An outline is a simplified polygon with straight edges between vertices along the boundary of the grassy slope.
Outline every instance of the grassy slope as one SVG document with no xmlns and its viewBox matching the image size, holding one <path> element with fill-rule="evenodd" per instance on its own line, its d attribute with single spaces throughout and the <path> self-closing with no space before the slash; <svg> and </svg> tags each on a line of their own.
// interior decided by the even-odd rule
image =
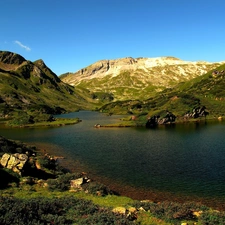
<svg viewBox="0 0 225 225">
<path fill-rule="evenodd" d="M 141 101 L 119 101 L 107 104 L 102 107 L 100 111 L 111 113 L 119 114 L 123 114 L 132 113 L 137 115 L 142 114 L 156 115 L 157 114 L 165 114 L 165 111 L 168 110 L 174 113 L 175 115 L 180 116 L 184 115 L 187 111 L 191 111 L 195 107 L 205 105 L 210 114 L 210 117 L 224 116 L 225 110 L 225 93 L 224 89 L 225 81 L 225 74 L 223 73 L 216 75 L 212 75 L 213 71 L 211 71 L 204 75 L 191 80 L 184 83 L 178 84 L 175 88 L 171 89 L 165 89 L 164 91 L 157 93 L 154 97 Z M 216 70 L 221 71 L 225 70 L 225 65 L 223 65 L 219 67 Z"/>
<path fill-rule="evenodd" d="M 27 114 L 35 117 L 44 113 L 51 114 L 55 114 L 74 111 L 81 109 L 94 109 L 99 106 L 98 102 L 93 100 L 89 91 L 75 88 L 69 85 L 64 83 L 46 66 L 42 60 L 38 60 L 34 62 L 27 61 L 19 55 L 8 52 L 0 52 L 0 58 L 3 62 L 0 62 L 0 117 L 8 117 L 6 118 L 22 116 Z M 8 62 L 4 60 L 8 58 Z"/>
<path fill-rule="evenodd" d="M 86 89 L 92 90 L 94 92 L 102 91 L 108 93 L 113 93 L 114 97 L 117 100 L 138 99 L 146 99 L 146 97 L 148 97 L 153 96 L 156 91 L 159 87 L 154 87 L 149 80 L 147 85 L 146 86 L 145 81 L 142 82 L 137 75 L 137 73 L 134 77 L 129 71 L 125 71 L 120 73 L 120 75 L 113 77 L 110 75 L 100 79 L 96 78 L 94 78 L 88 81 L 87 80 L 83 81 L 81 81 L 79 85 L 76 86 L 78 87 L 82 87 Z M 140 89 L 142 89 L 142 92 L 140 92 Z M 123 84 L 121 87 L 121 83 Z"/>
</svg>

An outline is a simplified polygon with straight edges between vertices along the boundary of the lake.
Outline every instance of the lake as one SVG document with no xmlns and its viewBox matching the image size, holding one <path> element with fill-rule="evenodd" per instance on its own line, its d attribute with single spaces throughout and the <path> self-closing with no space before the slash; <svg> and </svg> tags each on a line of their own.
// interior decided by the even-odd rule
<svg viewBox="0 0 225 225">
<path fill-rule="evenodd" d="M 109 186 L 109 187 L 123 195 L 138 199 L 148 199 L 156 201 L 168 200 L 181 201 L 197 201 L 218 208 L 225 208 L 225 122 L 214 122 L 210 121 L 199 123 L 173 124 L 173 125 L 160 126 L 154 129 L 139 128 L 94 128 L 95 123 L 103 124 L 116 123 L 121 116 L 108 116 L 97 112 L 81 111 L 58 116 L 71 118 L 78 117 L 83 121 L 80 124 L 64 126 L 55 128 L 17 128 L 15 129 L 0 127 L 0 135 L 10 139 L 20 140 L 27 143 L 31 143 L 45 149 L 49 152 L 56 155 L 64 156 L 66 160 L 61 160 L 61 163 L 73 171 L 84 171 L 88 173 L 90 177 Z"/>
</svg>

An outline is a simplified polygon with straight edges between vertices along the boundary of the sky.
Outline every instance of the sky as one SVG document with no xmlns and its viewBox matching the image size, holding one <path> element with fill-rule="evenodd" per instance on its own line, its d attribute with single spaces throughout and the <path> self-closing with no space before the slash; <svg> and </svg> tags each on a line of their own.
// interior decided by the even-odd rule
<svg viewBox="0 0 225 225">
<path fill-rule="evenodd" d="M 1 13 L 0 14 L 0 50 L 14 52 L 21 55 L 26 59 L 32 61 L 42 59 L 49 68 L 58 75 L 68 72 L 75 72 L 100 60 L 107 59 L 107 60 L 128 57 L 138 58 L 139 57 L 146 57 L 150 58 L 166 56 L 172 56 L 183 60 L 192 61 L 205 61 L 212 62 L 225 61 L 225 0 L 37 0 L 0 0 Z"/>
</svg>

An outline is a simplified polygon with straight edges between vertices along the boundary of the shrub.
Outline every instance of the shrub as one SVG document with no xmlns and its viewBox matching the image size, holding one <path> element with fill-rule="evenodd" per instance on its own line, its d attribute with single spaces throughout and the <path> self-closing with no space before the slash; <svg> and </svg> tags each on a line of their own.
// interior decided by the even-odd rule
<svg viewBox="0 0 225 225">
<path fill-rule="evenodd" d="M 103 209 L 89 201 L 77 198 L 70 196 L 71 197 L 57 198 L 41 198 L 21 199 L 5 197 L 0 197 L 0 224 L 8 225 L 9 224 L 25 224 L 29 225 L 36 224 L 53 224 L 57 225 L 72 224 L 97 224 L 101 225 L 110 224 L 122 224 L 120 225 L 135 224 L 128 220 L 124 215 L 120 215 L 112 213 L 109 209 Z"/>
<path fill-rule="evenodd" d="M 89 182 L 91 183 L 87 183 L 83 185 L 83 188 L 91 194 L 95 195 L 104 196 L 105 196 L 112 193 L 108 187 L 100 183 L 96 182 Z"/>
<path fill-rule="evenodd" d="M 193 214 L 194 211 L 199 211 L 204 210 L 207 208 L 206 207 L 193 202 L 180 203 L 174 202 L 165 201 L 160 203 L 148 202 L 136 202 L 134 206 L 137 208 L 141 207 L 145 209 L 145 211 L 149 211 L 155 216 L 160 219 L 162 219 L 171 222 L 183 220 L 193 220 L 197 219 Z"/>
<path fill-rule="evenodd" d="M 0 185 L 0 189 L 4 189 L 4 188 L 8 187 L 9 184 L 15 182 L 15 183 L 19 183 L 20 179 L 19 181 L 19 176 L 18 174 L 13 172 L 12 170 L 0 168 L 0 174 L 1 180 Z"/>
<path fill-rule="evenodd" d="M 106 209 L 100 209 L 98 212 L 90 215 L 86 218 L 85 218 L 80 221 L 79 222 L 80 225 L 90 225 L 94 224 L 103 225 L 110 225 L 114 224 L 121 225 L 127 225 L 136 224 L 133 222 L 128 220 L 125 216 L 120 214 L 116 214 Z"/>
<path fill-rule="evenodd" d="M 203 213 L 202 213 L 200 217 L 199 218 L 199 222 L 203 225 L 221 225 L 225 224 L 225 212 L 213 211 L 209 212 L 211 211 L 207 211 Z"/>
<path fill-rule="evenodd" d="M 50 179 L 47 181 L 48 187 L 49 190 L 52 191 L 56 191 L 54 190 L 61 191 L 65 191 L 70 189 L 70 181 L 74 179 L 76 179 L 82 177 L 82 174 L 76 173 L 67 173 L 62 175 L 61 175 L 56 179 Z"/>
</svg>

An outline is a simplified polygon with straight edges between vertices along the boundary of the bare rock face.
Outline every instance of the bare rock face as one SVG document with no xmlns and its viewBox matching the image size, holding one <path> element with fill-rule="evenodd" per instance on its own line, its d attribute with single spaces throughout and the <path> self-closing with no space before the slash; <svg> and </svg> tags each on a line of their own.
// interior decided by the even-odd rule
<svg viewBox="0 0 225 225">
<path fill-rule="evenodd" d="M 25 61 L 26 61 L 23 57 L 17 54 L 11 52 L 5 51 L 0 51 L 0 62 L 7 64 L 15 64 L 19 65 L 23 63 Z"/>
<path fill-rule="evenodd" d="M 18 154 L 20 153 L 11 154 L 5 153 L 2 157 L 0 163 L 2 166 L 8 169 L 10 169 L 17 173 L 21 175 L 22 169 L 23 171 L 24 166 L 28 160 L 28 156 L 25 154 Z"/>
</svg>

